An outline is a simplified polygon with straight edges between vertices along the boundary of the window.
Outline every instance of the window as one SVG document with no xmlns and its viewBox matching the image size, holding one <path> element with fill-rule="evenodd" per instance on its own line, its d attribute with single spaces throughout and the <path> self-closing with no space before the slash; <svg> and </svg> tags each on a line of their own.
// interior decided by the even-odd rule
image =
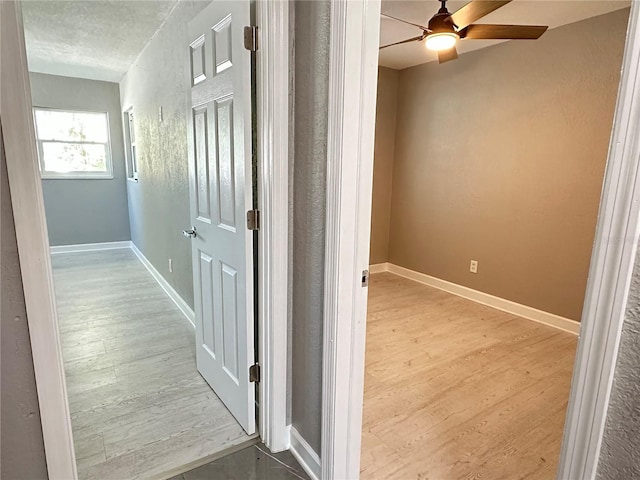
<svg viewBox="0 0 640 480">
<path fill-rule="evenodd" d="M 42 178 L 113 178 L 113 169 L 112 165 L 108 123 L 108 114 L 104 112 L 89 112 L 69 111 L 39 108 L 34 108 L 37 144 Z"/>
<path fill-rule="evenodd" d="M 134 116 L 131 108 L 124 113 L 124 119 L 125 140 L 127 147 L 127 175 L 128 179 L 133 181 L 138 182 L 138 173 L 136 144 L 134 122 Z"/>
</svg>

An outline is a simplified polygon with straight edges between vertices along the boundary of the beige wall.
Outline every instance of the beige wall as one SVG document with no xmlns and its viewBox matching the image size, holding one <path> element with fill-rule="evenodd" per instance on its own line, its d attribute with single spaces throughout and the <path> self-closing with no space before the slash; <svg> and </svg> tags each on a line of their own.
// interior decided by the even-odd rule
<svg viewBox="0 0 640 480">
<path fill-rule="evenodd" d="M 623 10 L 548 31 L 539 41 L 510 42 L 462 55 L 459 60 L 444 64 L 430 63 L 400 71 L 389 243 L 389 262 L 568 318 L 580 320 L 617 90 L 629 9 Z M 471 258 L 479 261 L 478 275 L 468 272 Z M 384 248 L 375 245 L 376 255 Z"/>
<path fill-rule="evenodd" d="M 373 190 L 371 224 L 370 259 L 371 264 L 387 262 L 389 253 L 389 233 L 392 183 L 398 89 L 399 71 L 383 67 L 378 69 L 378 83 L 374 156 Z"/>
</svg>

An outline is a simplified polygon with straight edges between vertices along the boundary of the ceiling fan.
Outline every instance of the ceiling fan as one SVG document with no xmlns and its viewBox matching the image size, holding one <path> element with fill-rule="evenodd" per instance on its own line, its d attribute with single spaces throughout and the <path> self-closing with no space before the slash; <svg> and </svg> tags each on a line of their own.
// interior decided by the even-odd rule
<svg viewBox="0 0 640 480">
<path fill-rule="evenodd" d="M 426 48 L 437 52 L 439 64 L 459 58 L 456 48 L 457 41 L 461 39 L 537 39 L 547 30 L 548 26 L 472 24 L 477 20 L 507 4 L 513 0 L 473 0 L 452 14 L 447 9 L 445 0 L 440 0 L 441 8 L 428 22 L 428 27 L 385 14 L 380 14 L 383 17 L 402 22 L 416 27 L 422 30 L 422 35 L 379 47 L 382 49 L 396 45 L 425 40 Z"/>
</svg>

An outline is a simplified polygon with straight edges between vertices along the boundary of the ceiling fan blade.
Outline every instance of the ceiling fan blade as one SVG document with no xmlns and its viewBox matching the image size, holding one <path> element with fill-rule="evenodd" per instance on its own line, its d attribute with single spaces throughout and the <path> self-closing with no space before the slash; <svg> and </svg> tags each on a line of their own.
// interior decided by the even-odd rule
<svg viewBox="0 0 640 480">
<path fill-rule="evenodd" d="M 473 0 L 452 14 L 449 18 L 459 29 L 466 27 L 481 18 L 503 6 L 510 2 L 512 0 Z"/>
<path fill-rule="evenodd" d="M 458 32 L 461 38 L 476 39 L 538 39 L 548 28 L 547 26 L 501 25 L 478 24 L 470 25 Z"/>
<path fill-rule="evenodd" d="M 383 49 L 391 46 L 403 44 L 421 40 L 424 38 L 424 34 L 423 36 L 419 36 L 413 37 L 409 39 L 389 44 L 379 47 L 379 49 Z"/>
<path fill-rule="evenodd" d="M 455 46 L 451 48 L 446 50 L 441 50 L 437 52 L 438 56 L 438 60 L 440 64 L 449 61 L 454 60 L 458 58 L 458 54 Z"/>
<path fill-rule="evenodd" d="M 380 16 L 386 18 L 390 19 L 414 26 L 424 31 L 428 31 L 428 28 L 424 26 L 404 20 L 387 14 L 381 13 Z"/>
</svg>

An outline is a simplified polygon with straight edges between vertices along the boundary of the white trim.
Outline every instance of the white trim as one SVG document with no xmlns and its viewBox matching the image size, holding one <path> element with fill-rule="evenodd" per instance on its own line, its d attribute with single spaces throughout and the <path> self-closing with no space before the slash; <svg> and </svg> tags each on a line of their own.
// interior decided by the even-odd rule
<svg viewBox="0 0 640 480">
<path fill-rule="evenodd" d="M 261 213 L 261 228 L 259 232 L 258 261 L 260 293 L 258 302 L 259 328 L 259 362 L 263 371 L 263 379 L 259 391 L 261 408 L 259 412 L 259 429 L 264 443 L 273 453 L 287 449 L 290 441 L 287 425 L 287 402 L 286 397 L 288 361 L 287 302 L 288 278 L 288 210 L 289 60 L 289 3 L 278 0 L 268 0 L 255 3 L 260 47 L 256 55 L 257 69 L 258 184 L 259 206 Z"/>
<path fill-rule="evenodd" d="M 312 480 L 318 480 L 321 476 L 321 462 L 319 456 L 293 426 L 289 426 L 291 443 L 290 444 L 290 451 L 294 457 Z"/>
<path fill-rule="evenodd" d="M 331 4 L 329 70 L 329 106 L 327 160 L 327 189 L 323 353 L 323 409 L 321 454 L 322 480 L 358 478 L 361 440 L 367 288 L 361 286 L 362 272 L 368 268 L 377 77 L 380 0 L 333 0 Z"/>
<path fill-rule="evenodd" d="M 528 306 L 511 301 L 444 280 L 389 263 L 387 262 L 385 271 L 447 292 L 473 301 L 511 314 L 555 328 L 563 331 L 578 335 L 580 328 L 580 322 L 563 317 Z"/>
<path fill-rule="evenodd" d="M 132 242 L 130 241 L 117 241 L 113 242 L 102 242 L 85 244 L 63 245 L 50 247 L 50 252 L 52 255 L 65 253 L 69 253 L 93 251 L 107 250 L 131 248 Z"/>
<path fill-rule="evenodd" d="M 194 312 L 191 308 L 152 264 L 137 247 L 133 242 L 130 242 L 130 248 L 153 277 L 160 286 L 183 314 L 190 323 L 195 330 L 195 316 Z"/>
<path fill-rule="evenodd" d="M 0 4 L 0 111 L 11 197 L 13 209 L 31 346 L 48 474 L 49 479 L 76 479 L 77 475 L 65 377 L 60 343 L 42 188 L 38 163 L 24 35 L 20 2 L 3 0 Z"/>
<path fill-rule="evenodd" d="M 125 147 L 125 168 L 127 180 L 135 183 L 139 183 L 137 160 L 138 160 L 133 154 L 134 149 L 137 149 L 135 131 L 135 118 L 132 105 L 129 108 L 123 111 L 121 117 L 123 132 L 123 136 Z M 131 125 L 133 117 L 133 141 L 131 134 L 132 132 Z"/>
<path fill-rule="evenodd" d="M 640 143 L 637 137 L 640 130 L 640 4 L 632 2 L 617 103 L 594 244 L 582 320 L 582 326 L 574 370 L 562 448 L 558 470 L 558 478 L 594 479 L 596 474 L 620 338 L 626 307 L 638 240 L 640 224 Z"/>
<path fill-rule="evenodd" d="M 374 274 L 379 273 L 388 272 L 390 263 L 388 262 L 384 262 L 384 263 L 369 265 L 369 270 L 370 274 Z"/>
</svg>

